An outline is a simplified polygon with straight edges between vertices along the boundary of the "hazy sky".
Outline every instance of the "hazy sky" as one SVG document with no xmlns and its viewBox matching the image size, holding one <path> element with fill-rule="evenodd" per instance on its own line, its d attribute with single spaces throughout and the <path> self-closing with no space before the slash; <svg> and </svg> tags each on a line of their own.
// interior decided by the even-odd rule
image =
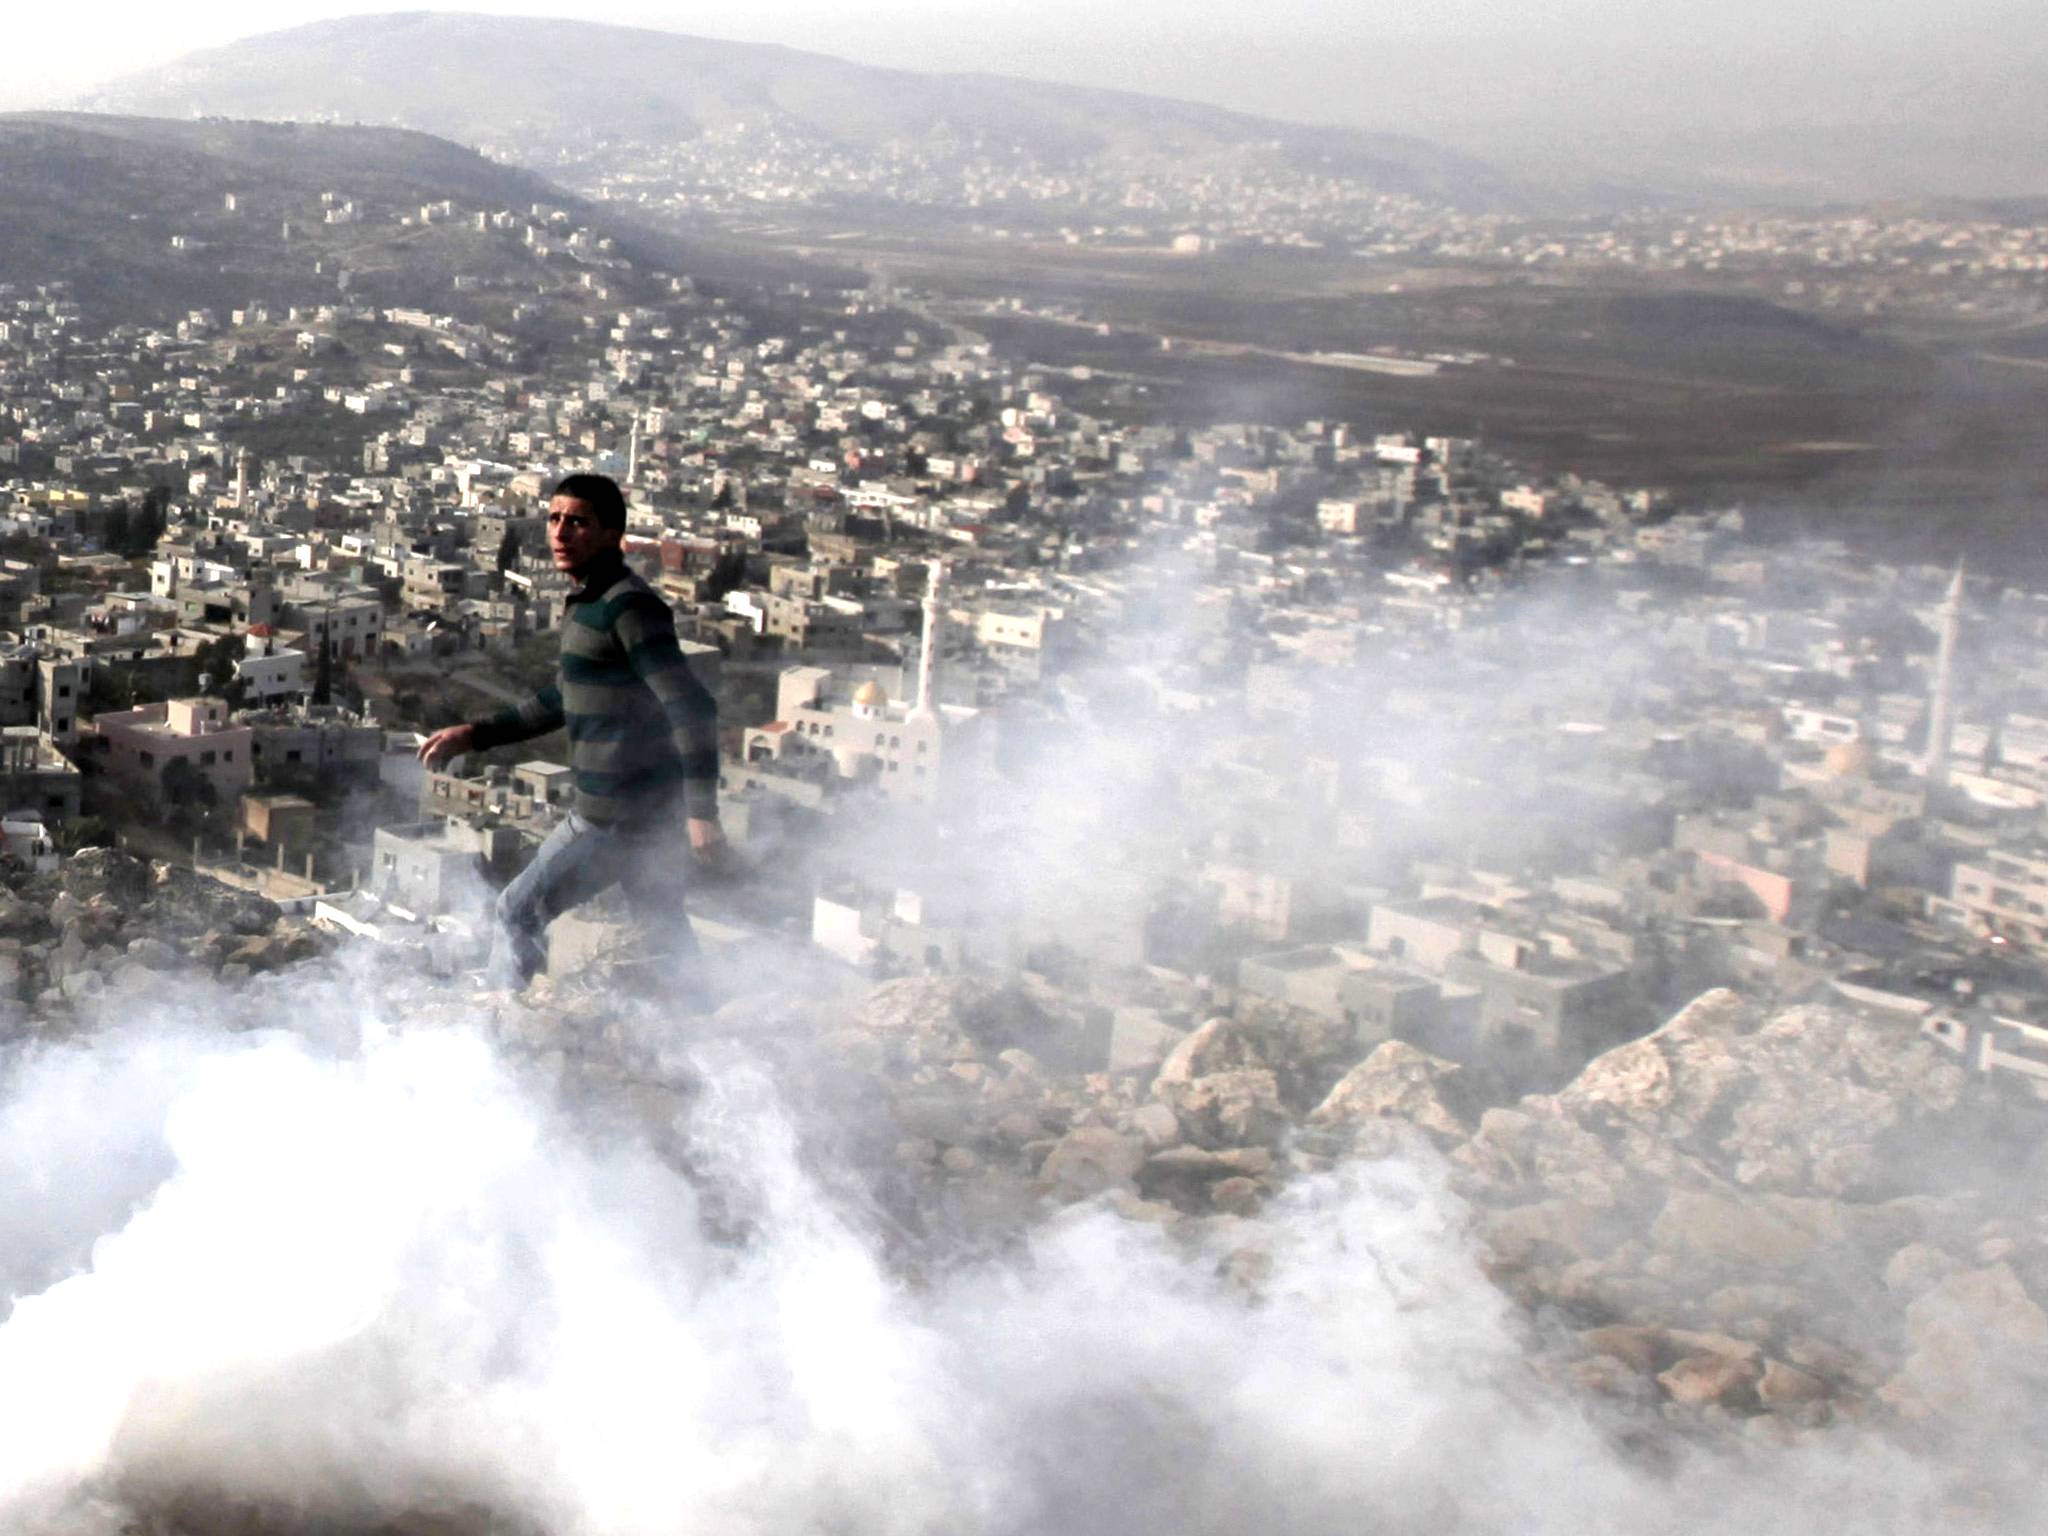
<svg viewBox="0 0 2048 1536">
<path fill-rule="evenodd" d="M 1881 148 L 1858 137 L 1880 132 L 1896 141 L 1883 154 L 1925 152 L 1966 167 L 1972 156 L 2026 183 L 2024 163 L 2048 165 L 2048 29 L 2038 0 L 1404 0 L 874 0 L 751 0 L 736 6 L 509 0 L 461 9 L 627 23 L 743 40 L 778 42 L 906 68 L 990 70 L 1196 99 L 1283 117 L 1403 130 L 1493 153 L 1533 128 L 1565 155 L 1597 150 L 1624 132 L 1638 157 L 1657 155 L 1661 139 L 1696 153 L 1702 131 L 1718 141 L 1822 133 L 1845 164 Z M 233 0 L 184 8 L 153 2 L 11 7 L 4 28 L 13 69 L 0 82 L 0 106 L 56 105 L 99 80 L 258 32 L 382 7 L 295 0 Z"/>
</svg>

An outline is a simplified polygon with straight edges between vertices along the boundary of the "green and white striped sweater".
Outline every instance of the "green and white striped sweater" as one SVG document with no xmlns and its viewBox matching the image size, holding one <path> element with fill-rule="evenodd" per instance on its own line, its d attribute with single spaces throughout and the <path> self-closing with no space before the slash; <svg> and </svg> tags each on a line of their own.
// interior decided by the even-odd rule
<svg viewBox="0 0 2048 1536">
<path fill-rule="evenodd" d="M 474 723 L 473 749 L 480 750 L 533 738 L 560 727 L 568 733 L 576 810 L 593 823 L 626 827 L 649 824 L 670 812 L 679 790 L 686 817 L 715 818 L 718 772 L 716 702 L 679 651 L 670 607 L 614 552 L 584 568 L 582 588 L 571 594 L 562 626 L 558 680 L 523 703 Z"/>
</svg>

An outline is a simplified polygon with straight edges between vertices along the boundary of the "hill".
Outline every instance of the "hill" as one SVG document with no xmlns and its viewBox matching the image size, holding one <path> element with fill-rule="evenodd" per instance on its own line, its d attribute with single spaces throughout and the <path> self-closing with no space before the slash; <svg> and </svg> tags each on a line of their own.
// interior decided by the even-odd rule
<svg viewBox="0 0 2048 1536">
<path fill-rule="evenodd" d="M 207 114 L 276 119 L 359 121 L 419 128 L 542 168 L 602 140 L 666 144 L 739 129 L 768 128 L 798 143 L 871 153 L 955 147 L 997 158 L 1022 157 L 1064 170 L 1209 165 L 1225 170 L 1267 163 L 1360 179 L 1388 193 L 1472 208 L 1524 203 L 1529 192 L 1484 163 L 1405 136 L 1288 124 L 1186 102 L 982 74 L 926 74 L 873 67 L 780 46 L 717 41 L 665 32 L 569 21 L 415 12 L 326 21 L 251 38 L 115 82 L 86 100 L 93 109 L 171 116 Z M 568 89 L 558 81 L 597 81 L 592 89 Z"/>
<path fill-rule="evenodd" d="M 181 308 L 245 301 L 254 295 L 290 301 L 333 297 L 347 276 L 356 289 L 393 302 L 444 302 L 458 273 L 486 283 L 532 265 L 530 257 L 502 234 L 453 217 L 454 210 L 528 210 L 541 203 L 582 219 L 584 205 L 531 172 L 500 165 L 469 149 L 422 133 L 380 128 L 153 119 L 59 113 L 0 115 L 0 283 L 72 282 L 80 296 L 129 317 L 164 321 Z M 450 205 L 445 223 L 419 217 L 427 204 Z"/>
</svg>

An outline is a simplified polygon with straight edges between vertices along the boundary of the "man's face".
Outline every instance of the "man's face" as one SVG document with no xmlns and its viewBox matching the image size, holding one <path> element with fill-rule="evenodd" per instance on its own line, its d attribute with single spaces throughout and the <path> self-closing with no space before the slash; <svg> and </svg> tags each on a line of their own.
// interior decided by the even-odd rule
<svg viewBox="0 0 2048 1536">
<path fill-rule="evenodd" d="M 547 522 L 550 547 L 556 569 L 572 573 L 578 571 L 599 555 L 620 548 L 623 530 L 602 527 L 588 504 L 578 499 L 557 495 L 551 499 Z"/>
</svg>

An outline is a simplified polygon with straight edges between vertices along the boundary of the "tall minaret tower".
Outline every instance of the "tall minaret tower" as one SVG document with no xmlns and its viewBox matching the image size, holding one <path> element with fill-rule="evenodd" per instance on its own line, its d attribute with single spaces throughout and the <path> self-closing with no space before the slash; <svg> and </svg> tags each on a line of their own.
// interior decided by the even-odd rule
<svg viewBox="0 0 2048 1536">
<path fill-rule="evenodd" d="M 248 450 L 244 448 L 239 452 L 237 459 L 234 498 L 234 505 L 237 510 L 245 510 L 247 502 L 247 485 L 249 458 Z"/>
<path fill-rule="evenodd" d="M 918 671 L 916 701 L 909 717 L 915 720 L 928 720 L 934 717 L 933 689 L 941 621 L 941 594 L 945 567 L 940 559 L 928 562 L 929 578 L 923 609 L 923 629 Z"/>
<path fill-rule="evenodd" d="M 625 483 L 629 488 L 636 483 L 640 444 L 640 426 L 637 417 L 632 424 L 629 440 L 629 447 L 625 475 Z"/>
<path fill-rule="evenodd" d="M 1959 560 L 1941 614 L 1938 649 L 1930 701 L 1924 773 L 1930 790 L 1946 789 L 1948 782 L 1954 722 L 1953 671 L 1964 586 L 1964 566 Z"/>
</svg>

